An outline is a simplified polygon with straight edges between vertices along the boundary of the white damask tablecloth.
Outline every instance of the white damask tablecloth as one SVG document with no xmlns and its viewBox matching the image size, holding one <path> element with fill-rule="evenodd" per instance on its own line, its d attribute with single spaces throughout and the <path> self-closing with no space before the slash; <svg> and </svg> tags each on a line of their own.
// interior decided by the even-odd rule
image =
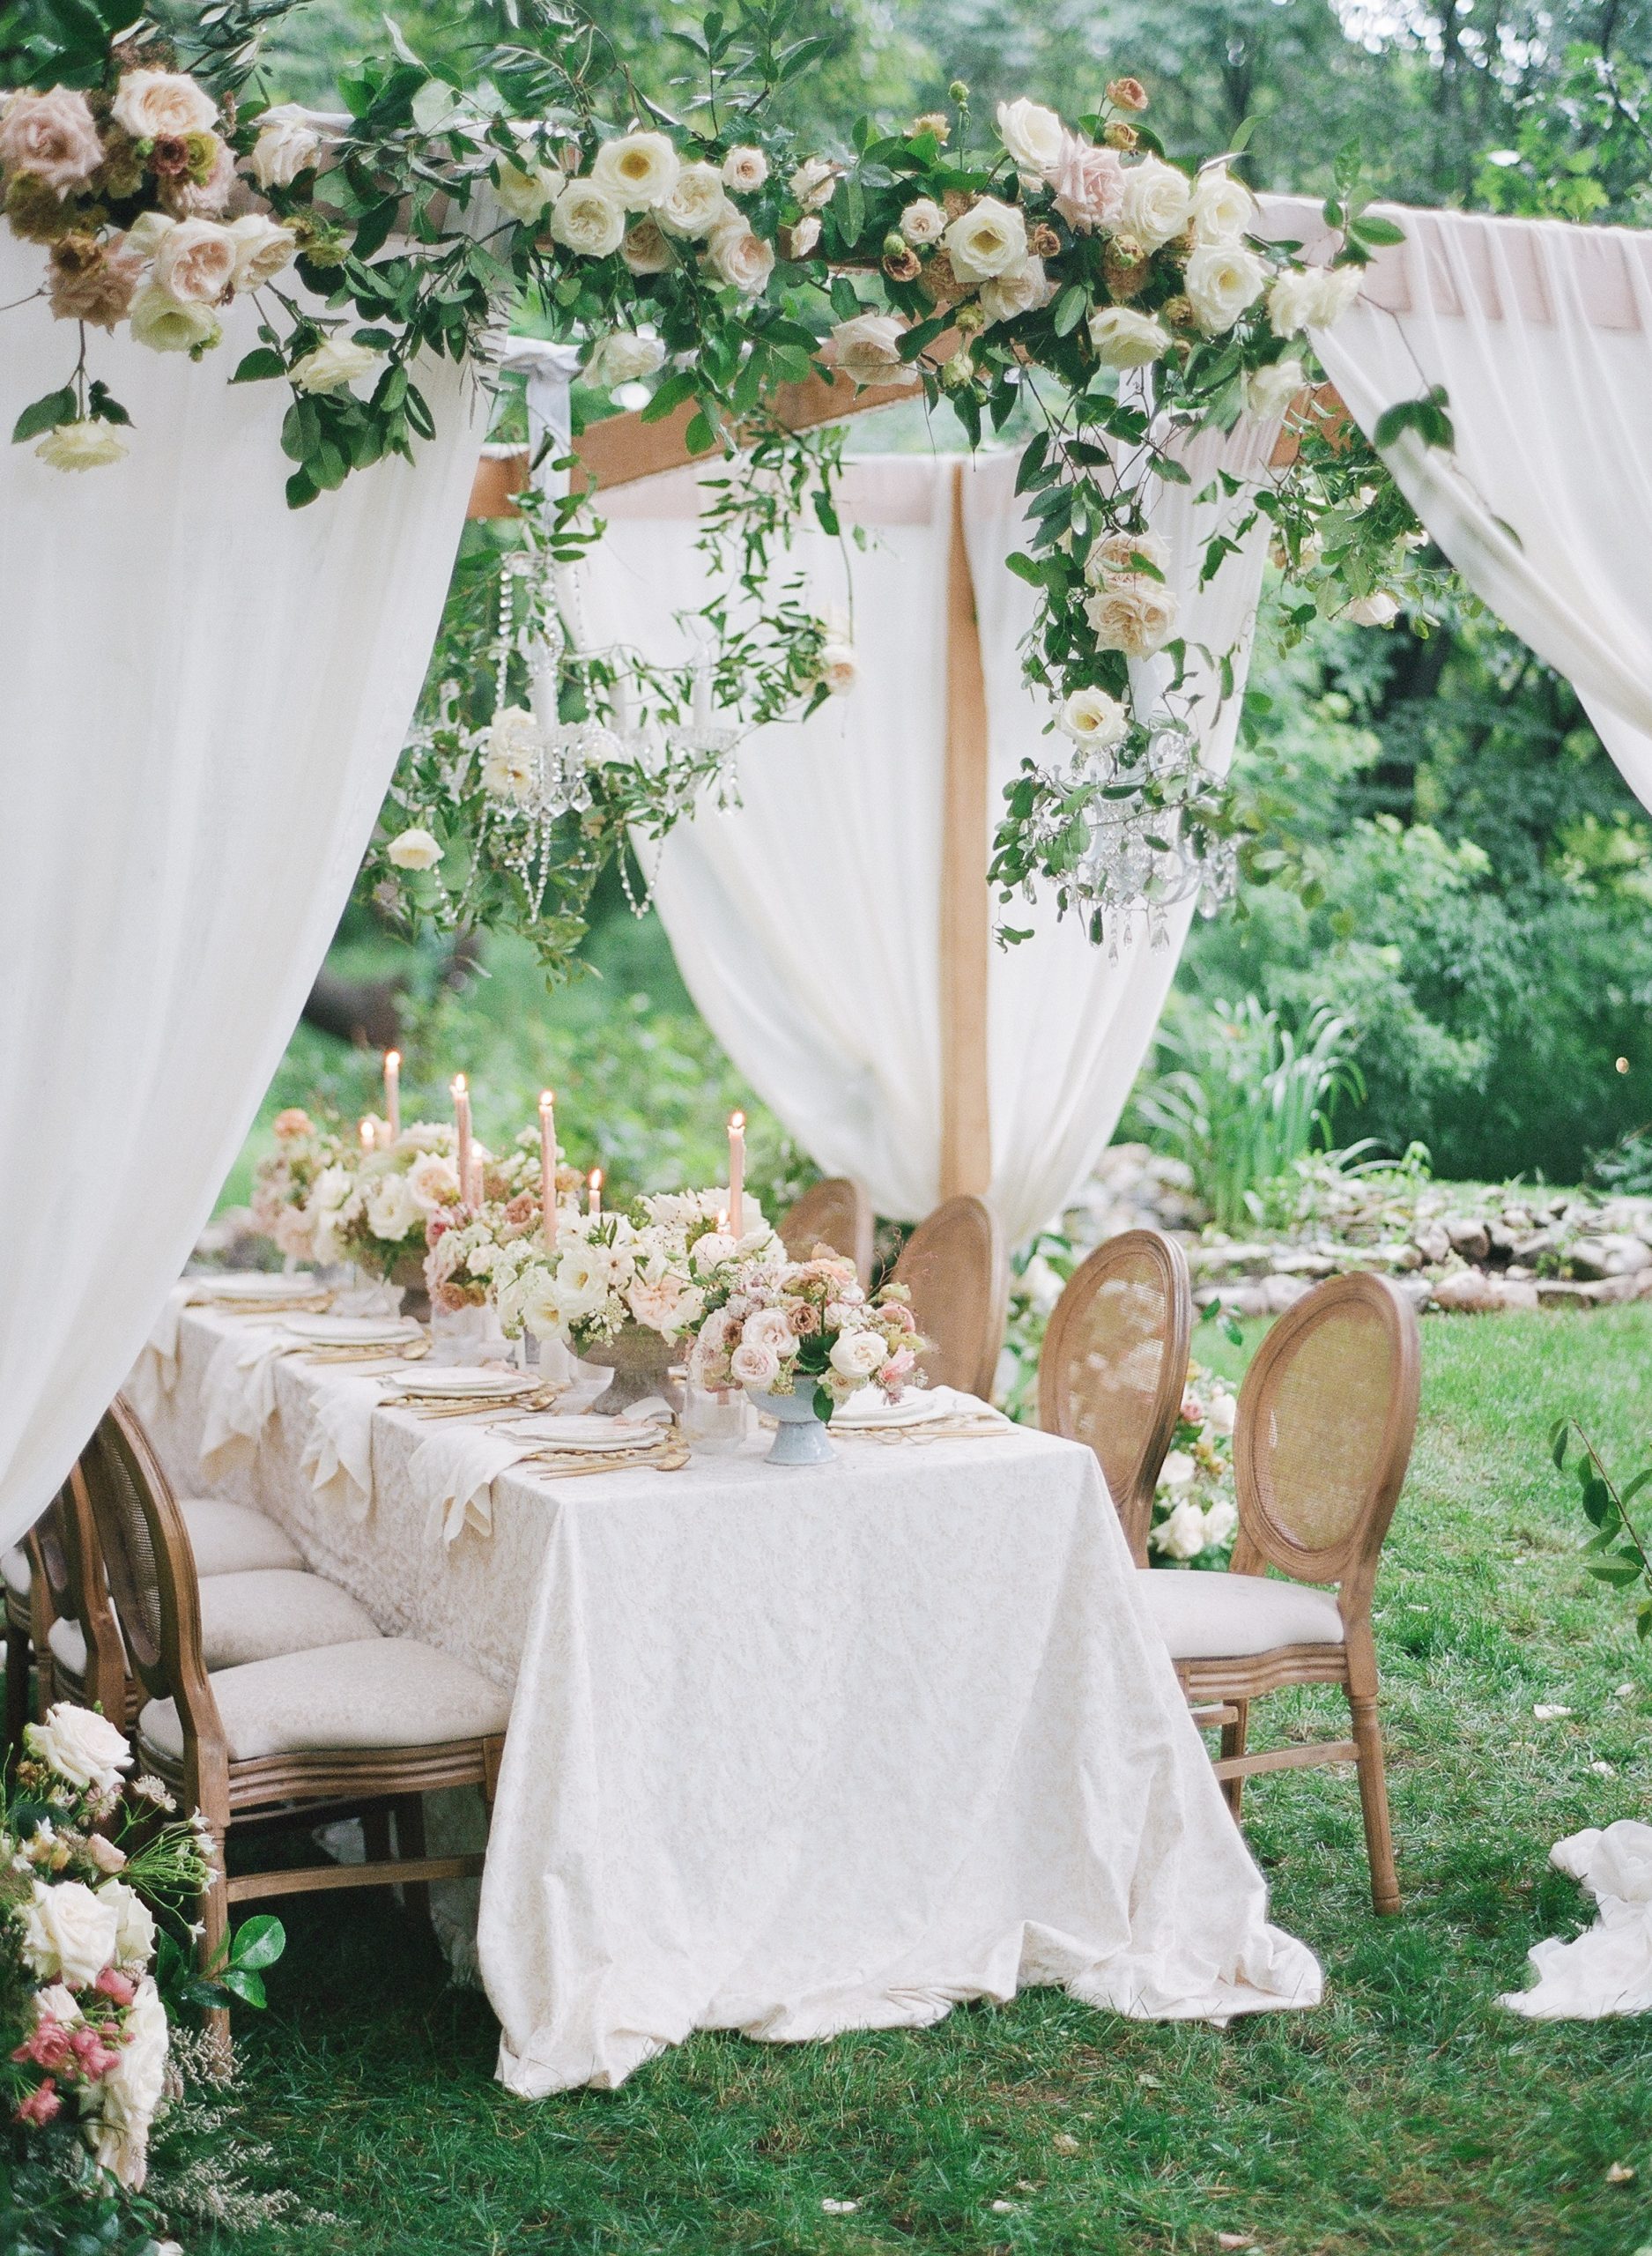
<svg viewBox="0 0 1652 2256">
<path fill-rule="evenodd" d="M 273 1407 L 256 1442 L 217 1455 L 217 1491 L 261 1504 L 285 1525 L 314 1566 L 352 1591 L 387 1631 L 419 1635 L 515 1690 L 480 1904 L 480 1970 L 502 2027 L 501 2079 L 533 2096 L 585 2082 L 611 2086 L 697 2027 L 730 2028 L 776 2041 L 937 2022 L 955 2003 L 1046 1982 L 1137 2017 L 1196 2017 L 1318 2002 L 1322 1977 L 1312 1954 L 1269 1923 L 1264 1885 L 1226 1811 L 1167 1659 L 1136 1596 L 1134 1571 L 1092 1452 L 1041 1434 L 894 1446 L 845 1438 L 834 1465 L 791 1473 L 763 1465 L 759 1452 L 551 1485 L 510 1471 L 493 1480 L 490 1512 L 448 1541 L 409 1466 L 435 1429 L 403 1411 L 374 1411 L 367 1508 L 304 1469 L 327 1395 L 363 1377 L 289 1357 L 272 1362 Z M 249 1347 L 253 1320 L 189 1308 L 181 1319 L 174 1384 L 142 1371 L 139 1396 L 174 1480 L 196 1489 L 208 1364 L 229 1339 Z"/>
</svg>

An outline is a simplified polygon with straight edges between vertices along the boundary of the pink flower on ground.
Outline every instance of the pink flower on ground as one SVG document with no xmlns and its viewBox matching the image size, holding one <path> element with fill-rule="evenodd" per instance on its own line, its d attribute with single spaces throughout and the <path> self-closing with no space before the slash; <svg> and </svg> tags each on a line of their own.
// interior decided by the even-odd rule
<svg viewBox="0 0 1652 2256">
<path fill-rule="evenodd" d="M 11 95 L 0 119 L 0 170 L 11 176 L 28 174 L 58 195 L 84 184 L 103 161 L 103 149 L 85 94 L 60 86 L 43 93 L 19 92 Z"/>
<path fill-rule="evenodd" d="M 130 1978 L 111 1965 L 100 1973 L 93 1986 L 95 1990 L 122 2007 L 130 2005 L 136 1995 L 136 1985 Z"/>
<path fill-rule="evenodd" d="M 52 2079 L 48 2075 L 35 2089 L 17 2105 L 14 2119 L 20 2123 L 43 2126 L 51 2122 L 60 2111 L 62 2103 Z"/>
</svg>

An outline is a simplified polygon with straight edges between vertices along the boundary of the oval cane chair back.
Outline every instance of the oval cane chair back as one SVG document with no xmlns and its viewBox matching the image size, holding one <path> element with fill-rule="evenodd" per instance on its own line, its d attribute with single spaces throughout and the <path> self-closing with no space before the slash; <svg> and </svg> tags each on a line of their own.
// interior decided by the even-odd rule
<svg viewBox="0 0 1652 2256">
<path fill-rule="evenodd" d="M 1096 1455 L 1137 1566 L 1145 1564 L 1154 1490 L 1177 1421 L 1188 1373 L 1192 1305 L 1187 1260 L 1180 1246 L 1158 1231 L 1145 1228 L 1124 1232 L 1093 1250 L 1067 1283 L 1048 1325 L 1039 1366 L 1039 1419 L 1042 1429 L 1085 1443 Z"/>
<path fill-rule="evenodd" d="M 853 1260 L 863 1287 L 870 1281 L 872 1259 L 874 1219 L 870 1200 L 860 1186 L 848 1178 L 834 1177 L 814 1184 L 789 1210 L 775 1227 L 790 1258 L 806 1261 L 822 1242 L 841 1256 Z"/>
<path fill-rule="evenodd" d="M 966 1194 L 944 1202 L 912 1234 L 895 1265 L 894 1280 L 908 1287 L 919 1330 L 934 1344 L 923 1360 L 931 1382 L 989 1399 L 1006 1323 L 1009 1289 L 1008 1264 L 996 1217 L 982 1198 Z"/>
<path fill-rule="evenodd" d="M 86 1653 L 84 1693 L 86 1703 L 99 1706 L 111 1719 L 124 1725 L 128 1704 L 128 1680 L 122 1641 L 108 1586 L 105 1564 L 82 1467 L 77 1464 L 56 1499 L 52 1517 L 55 1526 L 54 1547 L 66 1573 L 61 1591 L 54 1577 L 53 1598 L 57 1613 L 78 1623 L 85 1640 Z"/>
<path fill-rule="evenodd" d="M 1412 1305 L 1387 1279 L 1362 1273 L 1333 1279 L 1317 1287 L 1279 1319 L 1263 1343 L 1240 1391 L 1233 1453 L 1241 1528 L 1233 1570 L 1254 1572 L 1263 1561 L 1301 1582 L 1345 1584 L 1344 1613 L 1366 1596 L 1406 1472 L 1417 1420 L 1420 1369 L 1419 1330 Z"/>
</svg>

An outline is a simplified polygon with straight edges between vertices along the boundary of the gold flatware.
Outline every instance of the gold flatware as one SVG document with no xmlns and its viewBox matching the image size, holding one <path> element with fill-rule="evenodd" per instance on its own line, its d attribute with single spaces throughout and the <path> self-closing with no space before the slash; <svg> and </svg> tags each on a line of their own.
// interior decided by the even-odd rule
<svg viewBox="0 0 1652 2256">
<path fill-rule="evenodd" d="M 684 1442 L 668 1436 L 655 1445 L 635 1449 L 582 1451 L 574 1451 L 537 1452 L 517 1461 L 535 1467 L 538 1478 L 574 1478 L 632 1469 L 653 1469 L 664 1473 L 680 1471 L 689 1463 L 691 1451 Z"/>
</svg>

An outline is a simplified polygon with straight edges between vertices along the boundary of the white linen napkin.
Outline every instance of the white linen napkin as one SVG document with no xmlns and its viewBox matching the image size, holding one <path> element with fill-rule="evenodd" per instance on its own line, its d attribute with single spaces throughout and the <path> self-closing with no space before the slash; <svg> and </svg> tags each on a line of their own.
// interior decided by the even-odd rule
<svg viewBox="0 0 1652 2256">
<path fill-rule="evenodd" d="M 559 1423 L 554 1413 L 526 1415 L 508 1426 L 469 1426 L 461 1421 L 438 1428 L 415 1450 L 408 1468 L 414 1492 L 426 1506 L 427 1528 L 449 1545 L 468 1529 L 482 1536 L 492 1535 L 493 1482 L 509 1468 L 543 1446 L 544 1436 Z M 644 1425 L 654 1421 L 639 1414 L 645 1406 L 639 1405 L 630 1412 L 631 1419 Z M 670 1411 L 662 1401 L 658 1414 L 669 1421 Z"/>
<path fill-rule="evenodd" d="M 215 1477 L 249 1460 L 276 1406 L 276 1364 L 282 1356 L 295 1352 L 300 1345 L 278 1325 L 256 1325 L 221 1341 L 209 1362 L 203 1386 L 204 1430 L 199 1456 L 203 1469 Z"/>
<path fill-rule="evenodd" d="M 302 1448 L 300 1461 L 316 1492 L 332 1501 L 352 1522 L 365 1520 L 371 1504 L 373 1483 L 373 1418 L 382 1399 L 384 1389 L 402 1375 L 393 1370 L 367 1374 L 330 1370 L 311 1394 L 312 1424 Z"/>
</svg>

